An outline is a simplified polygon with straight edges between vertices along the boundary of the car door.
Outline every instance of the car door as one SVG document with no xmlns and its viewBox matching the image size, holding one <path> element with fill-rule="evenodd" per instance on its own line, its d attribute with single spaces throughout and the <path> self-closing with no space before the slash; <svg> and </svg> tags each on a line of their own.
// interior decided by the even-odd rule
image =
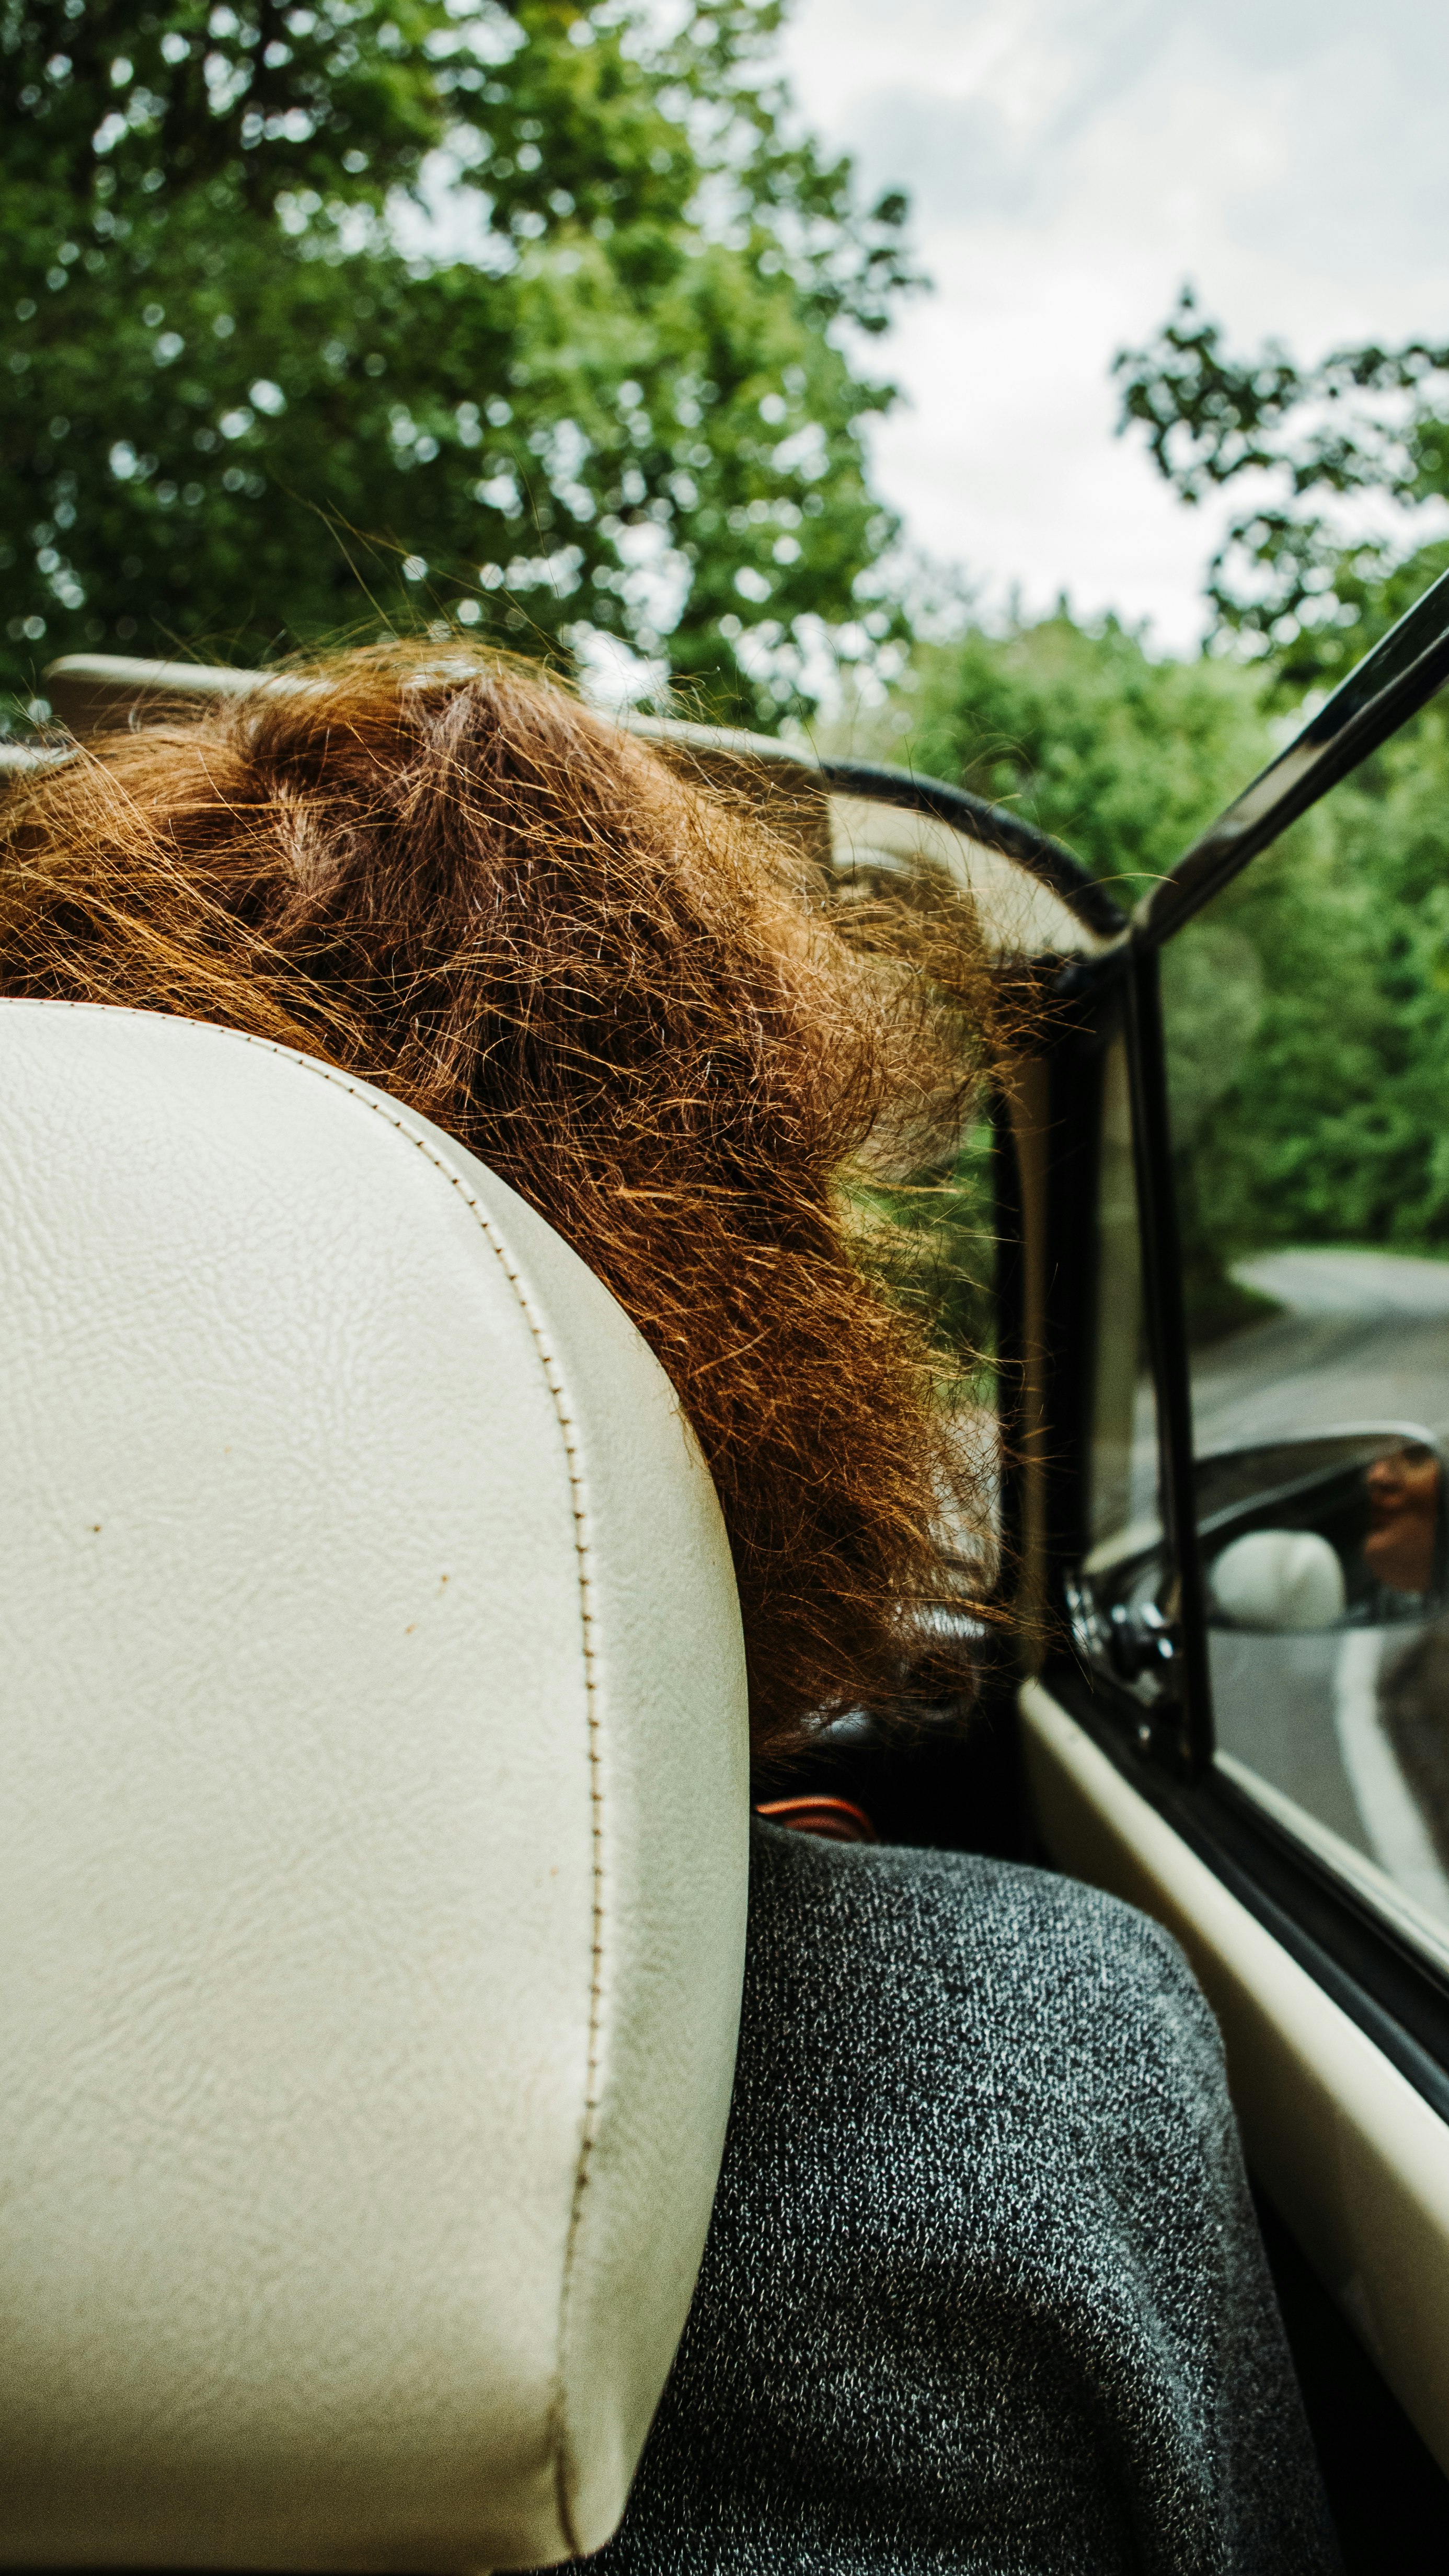
<svg viewBox="0 0 1449 2576">
<path fill-rule="evenodd" d="M 1349 2566 L 1404 2569 L 1445 2565 L 1449 2547 L 1449 1517 L 1449 1266 L 1406 1194 L 1412 1157 L 1389 1130 L 1405 1063 L 1405 1004 L 1361 972 L 1366 891 L 1310 837 L 1315 814 L 1428 701 L 1449 670 L 1449 582 L 1440 582 L 1162 882 L 1112 949 L 1057 976 L 1058 1026 L 1020 1078 L 1011 1111 L 1024 1180 L 1022 1465 L 1042 1619 L 1038 1666 L 1019 1696 L 1035 1824 L 1051 1859 L 1146 1906 L 1184 1941 L 1218 2013 L 1252 2173 Z"/>
</svg>

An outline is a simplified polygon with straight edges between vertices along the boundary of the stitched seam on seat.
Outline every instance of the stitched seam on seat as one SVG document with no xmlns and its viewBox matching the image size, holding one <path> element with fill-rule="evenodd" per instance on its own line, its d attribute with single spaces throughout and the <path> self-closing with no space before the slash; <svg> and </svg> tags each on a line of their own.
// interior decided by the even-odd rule
<svg viewBox="0 0 1449 2576">
<path fill-rule="evenodd" d="M 468 1205 L 511 1287 L 535 1344 L 563 1438 L 570 1482 L 580 1603 L 591 1808 L 592 1878 L 592 1944 L 584 2126 L 574 2181 L 564 2257 L 554 2389 L 549 2415 L 556 2511 L 569 2551 L 582 2555 L 570 2498 L 565 2361 L 575 2261 L 598 2114 L 603 1910 L 602 1775 L 586 1496 L 562 1379 L 524 1285 L 488 1215 L 463 1178 L 450 1170 L 424 1136 L 413 1136 L 400 1118 L 343 1073 L 277 1044 L 238 1030 L 220 1033 L 275 1054 L 344 1091 L 418 1149 Z"/>
<path fill-rule="evenodd" d="M 469 1207 L 510 1284 L 533 1339 L 563 1438 L 570 1482 L 580 1602 L 591 1807 L 592 1877 L 592 1945 L 584 2127 L 574 2181 L 563 2265 L 554 2387 L 549 2416 L 556 2512 L 570 2553 L 582 2555 L 568 2491 L 569 2447 L 566 2413 L 565 2362 L 575 2262 L 599 2107 L 603 1906 L 602 1774 L 586 1497 L 561 1375 L 519 1275 L 483 1207 L 462 1177 L 450 1170 L 424 1136 L 414 1136 L 382 1095 L 374 1095 L 340 1071 L 283 1045 L 234 1028 L 120 1006 L 61 1003 L 66 1009 L 111 1008 L 118 1016 L 173 1020 L 275 1055 L 344 1092 L 419 1150 Z"/>
</svg>

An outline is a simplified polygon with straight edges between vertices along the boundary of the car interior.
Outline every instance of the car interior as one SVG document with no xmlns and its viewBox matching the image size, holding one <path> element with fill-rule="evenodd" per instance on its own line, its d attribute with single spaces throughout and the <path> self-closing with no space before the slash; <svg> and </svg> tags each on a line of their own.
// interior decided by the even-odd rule
<svg viewBox="0 0 1449 2576">
<path fill-rule="evenodd" d="M 1223 1109 L 1276 971 L 1251 938 L 1254 866 L 1449 678 L 1446 575 L 1127 917 L 1101 883 L 1020 815 L 916 774 L 658 716 L 624 719 L 705 786 L 751 801 L 842 902 L 880 890 L 969 901 L 1024 1034 L 938 1194 L 972 1354 L 963 1401 L 989 1424 L 999 1471 L 994 1577 L 1010 1623 L 962 1620 L 960 1690 L 906 1731 L 864 1707 L 823 1729 L 808 1760 L 749 1782 L 737 1608 L 719 1508 L 662 1373 L 585 1266 L 469 1153 L 381 1093 L 285 1050 L 174 1018 L 51 1003 L 5 1002 L 6 1548 L 12 1591 L 3 1946 L 7 2228 L 0 2557 L 13 2566 L 453 2569 L 522 2566 L 588 2552 L 614 2529 L 689 2306 L 725 2132 L 744 1932 L 747 1804 L 815 1830 L 987 1853 L 1066 1871 L 1142 1906 L 1181 1941 L 1218 2017 L 1257 2205 L 1346 2568 L 1442 2569 L 1449 2533 L 1449 1267 L 1361 1243 L 1219 1254 L 1210 1215 Z M 51 749 L 8 756 L 11 771 L 258 675 L 91 656 L 53 666 Z"/>
</svg>

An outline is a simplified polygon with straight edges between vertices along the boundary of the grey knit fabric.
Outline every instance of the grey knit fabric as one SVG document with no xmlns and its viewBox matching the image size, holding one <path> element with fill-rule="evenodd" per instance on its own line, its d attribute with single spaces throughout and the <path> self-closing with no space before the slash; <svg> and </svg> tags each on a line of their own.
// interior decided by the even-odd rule
<svg viewBox="0 0 1449 2576">
<path fill-rule="evenodd" d="M 1162 1930 L 1117 1901 L 1045 1871 L 911 1849 L 843 1847 L 756 1825 L 742 2034 L 730 2130 L 707 2249 L 687 2329 L 618 2536 L 585 2565 L 604 2576 L 690 2576 L 693 2570 L 918 2576 L 1313 2576 L 1338 2564 L 1244 2178 L 1215 2023 L 1178 1949 Z"/>
</svg>

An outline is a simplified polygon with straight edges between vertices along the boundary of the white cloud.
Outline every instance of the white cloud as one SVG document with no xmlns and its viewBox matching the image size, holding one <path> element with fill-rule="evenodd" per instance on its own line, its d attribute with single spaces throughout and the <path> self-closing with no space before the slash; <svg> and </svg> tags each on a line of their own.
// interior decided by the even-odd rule
<svg viewBox="0 0 1449 2576">
<path fill-rule="evenodd" d="M 868 357 L 887 365 L 911 399 L 873 432 L 878 481 L 918 545 L 957 561 L 998 595 L 1016 581 L 1033 607 L 1067 587 L 1077 606 L 1151 618 L 1162 643 L 1184 647 L 1201 631 L 1200 576 L 1224 512 L 1181 510 L 1133 443 L 1114 440 L 1110 357 L 1161 321 L 1186 275 L 1239 343 L 1276 331 L 1306 357 L 1346 338 L 1449 332 L 1449 22 L 1416 0 L 1381 0 L 1371 18 L 1347 0 L 989 0 L 803 0 L 787 42 L 796 95 L 810 125 L 856 152 L 867 189 L 903 184 L 914 197 L 916 243 L 938 285 Z"/>
</svg>

